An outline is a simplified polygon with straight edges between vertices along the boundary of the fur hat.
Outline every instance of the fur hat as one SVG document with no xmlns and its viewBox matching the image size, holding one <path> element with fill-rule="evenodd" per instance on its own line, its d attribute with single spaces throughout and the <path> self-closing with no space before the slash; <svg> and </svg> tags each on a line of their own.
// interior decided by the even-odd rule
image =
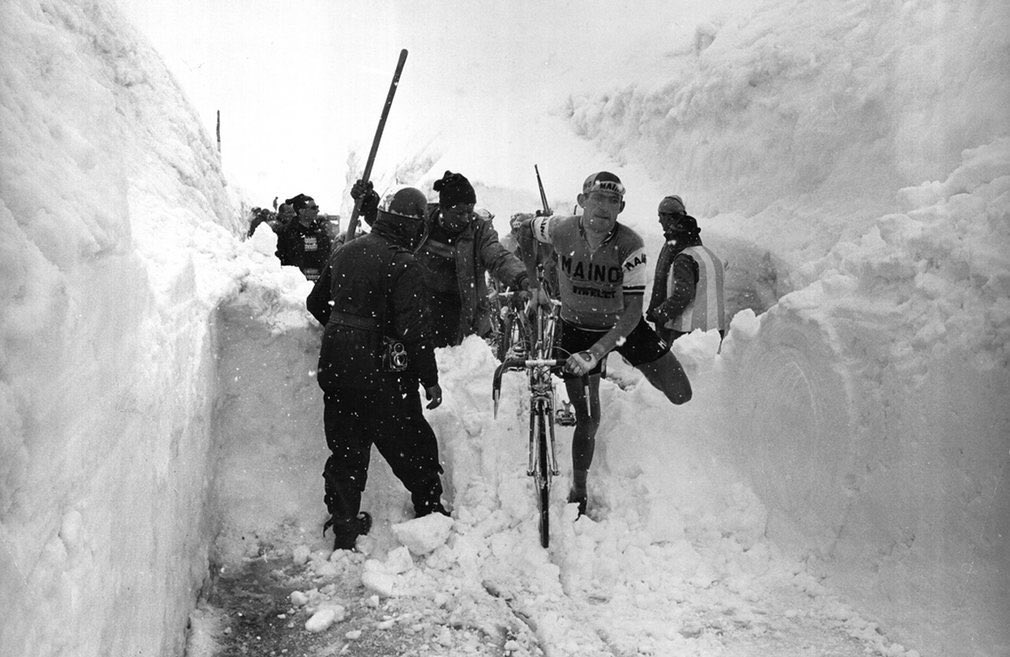
<svg viewBox="0 0 1010 657">
<path fill-rule="evenodd" d="M 448 208 L 460 204 L 476 204 L 476 195 L 473 187 L 466 177 L 459 173 L 454 173 L 447 170 L 441 179 L 434 181 L 433 190 L 439 193 L 439 205 Z"/>
</svg>

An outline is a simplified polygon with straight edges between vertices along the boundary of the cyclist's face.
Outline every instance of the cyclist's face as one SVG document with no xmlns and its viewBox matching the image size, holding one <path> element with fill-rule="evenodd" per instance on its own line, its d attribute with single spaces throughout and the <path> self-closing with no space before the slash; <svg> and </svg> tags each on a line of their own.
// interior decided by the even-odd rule
<svg viewBox="0 0 1010 657">
<path fill-rule="evenodd" d="M 590 230 L 603 233 L 609 233 L 613 228 L 619 214 L 625 208 L 621 196 L 615 193 L 597 190 L 590 193 L 580 195 L 579 200 L 584 210 L 583 216 L 584 225 Z"/>
</svg>

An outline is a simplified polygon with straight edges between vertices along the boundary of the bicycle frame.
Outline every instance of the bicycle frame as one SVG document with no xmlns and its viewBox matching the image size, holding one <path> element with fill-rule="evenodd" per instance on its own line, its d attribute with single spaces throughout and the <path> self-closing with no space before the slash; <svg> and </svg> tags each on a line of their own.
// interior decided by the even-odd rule
<svg viewBox="0 0 1010 657">
<path fill-rule="evenodd" d="M 500 397 L 501 379 L 504 372 L 525 370 L 527 374 L 530 397 L 529 440 L 529 457 L 527 475 L 533 477 L 537 491 L 540 516 L 540 534 L 542 547 L 549 547 L 549 492 L 553 477 L 559 474 L 555 445 L 555 392 L 552 374 L 563 365 L 565 361 L 552 358 L 560 303 L 553 301 L 549 309 L 539 306 L 532 327 L 521 312 L 516 313 L 522 327 L 521 338 L 526 343 L 520 348 L 511 344 L 509 351 L 512 355 L 504 360 L 495 370 L 493 388 L 494 414 L 496 418 Z M 524 352 L 525 356 L 515 355 L 520 351 Z"/>
</svg>

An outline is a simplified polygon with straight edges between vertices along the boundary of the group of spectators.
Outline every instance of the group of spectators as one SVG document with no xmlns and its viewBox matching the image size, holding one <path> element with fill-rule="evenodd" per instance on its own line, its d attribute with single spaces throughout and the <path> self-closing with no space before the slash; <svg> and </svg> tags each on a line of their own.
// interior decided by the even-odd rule
<svg viewBox="0 0 1010 657">
<path fill-rule="evenodd" d="M 380 198 L 369 182 L 357 181 L 350 193 L 371 231 L 351 240 L 314 228 L 318 207 L 304 194 L 289 200 L 295 216 L 277 229 L 279 256 L 283 264 L 297 264 L 314 284 L 306 307 L 324 327 L 317 378 L 324 393 L 324 428 L 331 455 L 324 468 L 325 500 L 334 534 L 334 549 L 353 549 L 357 536 L 368 533 L 372 518 L 359 509 L 373 443 L 410 492 L 416 516 L 447 512 L 443 502 L 436 436 L 422 413 L 421 389 L 431 410 L 443 401 L 433 349 L 460 344 L 469 335 L 487 336 L 492 328 L 487 278 L 513 290 L 529 309 L 554 297 L 561 302 L 558 357 L 565 360 L 563 379 L 577 418 L 572 447 L 573 468 L 569 502 L 577 504 L 581 516 L 588 508 L 587 480 L 601 418 L 599 392 L 602 361 L 616 350 L 674 404 L 685 404 L 693 395 L 688 377 L 669 347 L 673 340 L 696 329 L 725 331 L 722 261 L 701 242 L 699 227 L 679 196 L 666 196 L 657 209 L 666 240 L 652 274 L 653 292 L 646 311 L 644 295 L 649 276 L 643 239 L 616 218 L 624 209 L 624 186 L 616 175 L 603 171 L 587 177 L 578 196 L 578 212 L 571 216 L 513 215 L 504 245 L 492 224 L 492 215 L 476 208 L 476 192 L 466 176 L 448 171 L 432 186 L 439 200 L 432 204 L 418 188 L 401 187 Z M 541 263 L 550 271 L 542 287 L 534 272 Z"/>
<path fill-rule="evenodd" d="M 311 196 L 301 193 L 280 203 L 275 213 L 263 208 L 253 208 L 248 236 L 252 236 L 261 223 L 267 223 L 277 235 L 277 244 L 276 255 L 282 264 L 298 267 L 309 281 L 314 281 L 318 279 L 338 238 L 335 227 L 328 217 L 320 214 L 318 205 Z"/>
</svg>

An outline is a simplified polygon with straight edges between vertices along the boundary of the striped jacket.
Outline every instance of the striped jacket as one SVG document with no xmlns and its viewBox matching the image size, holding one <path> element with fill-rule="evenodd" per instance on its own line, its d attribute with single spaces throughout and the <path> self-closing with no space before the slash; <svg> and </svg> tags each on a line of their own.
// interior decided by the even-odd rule
<svg viewBox="0 0 1010 657">
<path fill-rule="evenodd" d="M 651 301 L 646 317 L 655 323 L 661 334 L 669 336 L 670 331 L 687 334 L 695 329 L 725 331 L 726 325 L 724 286 L 724 266 L 722 260 L 701 243 L 700 237 L 692 240 L 671 240 L 665 244 L 658 258 Z"/>
</svg>

